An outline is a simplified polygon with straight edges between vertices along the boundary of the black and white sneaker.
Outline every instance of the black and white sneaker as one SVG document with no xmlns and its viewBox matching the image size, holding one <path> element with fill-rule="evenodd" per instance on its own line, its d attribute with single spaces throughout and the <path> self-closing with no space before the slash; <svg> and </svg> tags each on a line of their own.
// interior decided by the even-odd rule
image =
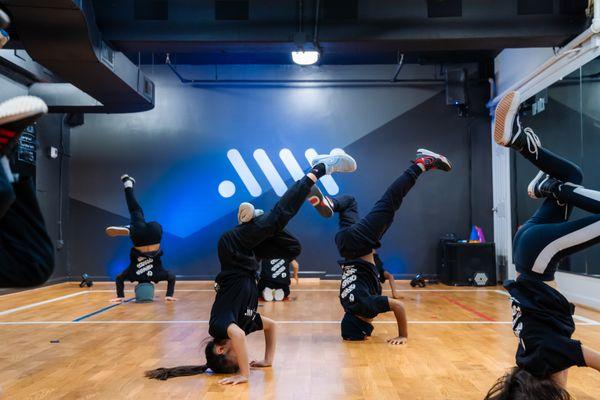
<svg viewBox="0 0 600 400">
<path fill-rule="evenodd" d="M 130 227 L 128 226 L 110 226 L 105 229 L 106 234 L 110 237 L 127 236 L 131 235 L 130 234 Z"/>
<path fill-rule="evenodd" d="M 528 185 L 528 193 L 529 197 L 533 199 L 550 198 L 557 198 L 557 192 L 559 187 L 561 183 L 558 179 L 554 178 L 547 174 L 542 171 L 540 171 Z"/>
<path fill-rule="evenodd" d="M 436 169 L 444 171 L 449 171 L 453 168 L 450 162 L 445 156 L 438 154 L 426 149 L 418 149 L 415 159 L 413 162 L 415 164 L 422 164 L 425 168 L 425 170 L 429 170 Z"/>
<path fill-rule="evenodd" d="M 19 96 L 0 103 L 0 157 L 9 155 L 15 147 L 21 134 L 26 127 L 34 123 L 39 117 L 48 112 L 47 105 L 40 98 L 32 96 Z"/>
<path fill-rule="evenodd" d="M 125 187 L 130 187 L 130 188 L 134 186 L 136 181 L 135 180 L 134 178 L 126 174 L 124 174 L 120 178 Z"/>
<path fill-rule="evenodd" d="M 310 203 L 317 211 L 320 215 L 326 218 L 329 218 L 333 216 L 333 205 L 328 197 L 324 196 L 322 192 L 316 184 L 312 186 L 311 191 L 307 199 Z"/>
<path fill-rule="evenodd" d="M 347 154 L 339 152 L 333 152 L 332 154 L 318 155 L 313 158 L 311 162 L 311 167 L 321 163 L 325 165 L 326 174 L 330 175 L 337 172 L 354 172 L 357 168 L 357 163 L 352 157 Z"/>
<path fill-rule="evenodd" d="M 493 128 L 493 134 L 495 142 L 499 145 L 507 147 L 510 147 L 513 137 L 513 128 L 514 120 L 519 108 L 520 102 L 520 96 L 519 92 L 513 91 L 506 94 L 498 103 L 495 110 Z"/>
</svg>

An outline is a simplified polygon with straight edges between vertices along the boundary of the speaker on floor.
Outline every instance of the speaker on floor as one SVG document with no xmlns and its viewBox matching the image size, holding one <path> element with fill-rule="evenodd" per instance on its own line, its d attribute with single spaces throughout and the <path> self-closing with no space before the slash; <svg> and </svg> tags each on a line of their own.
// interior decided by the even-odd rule
<svg viewBox="0 0 600 400">
<path fill-rule="evenodd" d="M 443 270 L 438 269 L 438 273 L 442 282 L 448 285 L 459 286 L 487 286 L 496 285 L 497 281 L 496 272 L 496 266 L 495 247 L 494 243 L 467 243 L 445 242 L 444 249 Z"/>
</svg>

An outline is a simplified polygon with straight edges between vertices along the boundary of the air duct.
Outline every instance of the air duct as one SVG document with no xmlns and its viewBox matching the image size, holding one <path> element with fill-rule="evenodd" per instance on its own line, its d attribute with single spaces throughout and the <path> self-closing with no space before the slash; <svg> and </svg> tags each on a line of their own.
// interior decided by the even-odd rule
<svg viewBox="0 0 600 400">
<path fill-rule="evenodd" d="M 36 61 L 67 82 L 72 84 L 99 102 L 82 105 L 73 104 L 66 108 L 62 106 L 61 111 L 92 113 L 124 113 L 151 110 L 154 106 L 154 84 L 123 54 L 114 50 L 101 39 L 101 35 L 96 25 L 91 0 L 8 0 L 3 2 L 13 16 L 13 25 L 29 55 Z"/>
</svg>

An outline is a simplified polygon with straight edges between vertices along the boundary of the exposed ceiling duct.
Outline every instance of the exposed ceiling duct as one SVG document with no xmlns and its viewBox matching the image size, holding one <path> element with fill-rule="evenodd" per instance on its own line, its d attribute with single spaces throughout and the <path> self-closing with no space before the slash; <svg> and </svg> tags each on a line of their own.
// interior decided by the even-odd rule
<svg viewBox="0 0 600 400">
<path fill-rule="evenodd" d="M 154 107 L 154 85 L 148 77 L 122 53 L 115 51 L 104 42 L 96 25 L 92 4 L 87 0 L 28 0 L 24 1 L 10 0 L 3 2 L 13 16 L 13 25 L 22 44 L 32 58 L 58 76 L 94 98 L 96 102 L 89 102 L 76 101 L 66 107 L 58 107 L 54 110 L 50 107 L 51 111 L 63 111 L 93 113 L 123 113 L 149 110 Z M 56 96 L 52 95 L 53 86 L 48 86 L 43 89 L 50 97 L 59 98 L 65 94 L 65 86 L 58 85 Z"/>
</svg>

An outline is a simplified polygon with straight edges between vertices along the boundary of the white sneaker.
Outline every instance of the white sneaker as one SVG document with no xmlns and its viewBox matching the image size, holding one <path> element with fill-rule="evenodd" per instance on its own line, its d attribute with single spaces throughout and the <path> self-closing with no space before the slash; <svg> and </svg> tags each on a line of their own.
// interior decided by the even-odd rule
<svg viewBox="0 0 600 400">
<path fill-rule="evenodd" d="M 274 292 L 273 296 L 275 301 L 283 301 L 285 297 L 285 294 L 283 289 L 275 289 Z"/>
<path fill-rule="evenodd" d="M 263 299 L 267 302 L 272 302 L 274 298 L 274 290 L 270 288 L 266 287 L 268 288 L 263 289 L 262 294 Z"/>
<path fill-rule="evenodd" d="M 326 170 L 326 174 L 330 175 L 335 172 L 353 172 L 357 169 L 357 165 L 355 160 L 350 156 L 344 153 L 345 154 L 335 154 L 319 155 L 315 156 L 311 162 L 311 166 L 314 166 L 320 163 L 324 163 Z"/>
</svg>

